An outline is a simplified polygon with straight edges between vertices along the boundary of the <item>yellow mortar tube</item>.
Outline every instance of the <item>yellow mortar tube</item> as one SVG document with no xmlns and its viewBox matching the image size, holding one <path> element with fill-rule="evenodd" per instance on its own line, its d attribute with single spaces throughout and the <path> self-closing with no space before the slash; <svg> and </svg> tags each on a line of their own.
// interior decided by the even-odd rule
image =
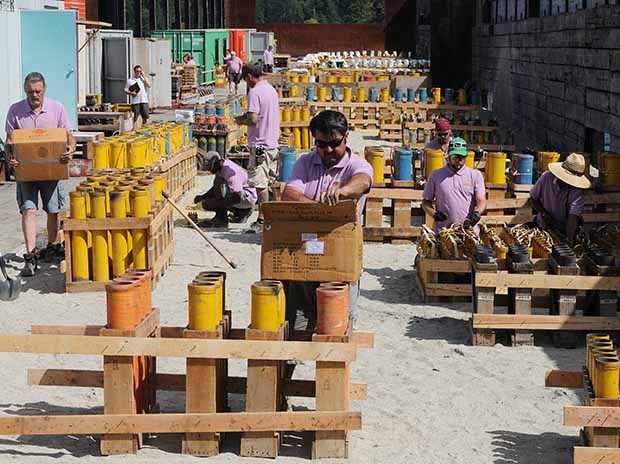
<svg viewBox="0 0 620 464">
<path fill-rule="evenodd" d="M 222 320 L 224 311 L 224 293 L 225 289 L 223 276 L 199 276 L 194 279 L 193 283 L 202 284 L 216 285 L 217 297 L 217 301 L 216 310 L 218 324 Z"/>
<path fill-rule="evenodd" d="M 385 181 L 384 177 L 385 173 L 385 159 L 384 152 L 383 148 L 376 146 L 367 146 L 365 149 L 365 158 L 372 167 L 373 169 L 373 184 L 383 184 Z"/>
<path fill-rule="evenodd" d="M 126 264 L 129 253 L 128 248 L 127 231 L 123 230 L 111 230 L 112 254 L 112 271 L 113 277 L 118 277 L 125 273 L 127 266 Z M 110 193 L 111 215 L 112 218 L 126 218 L 126 207 L 125 192 L 119 192 L 115 191 Z"/>
<path fill-rule="evenodd" d="M 280 311 L 279 290 L 277 286 L 270 285 L 257 282 L 251 286 L 252 301 L 251 306 L 251 328 L 258 330 L 277 331 L 280 326 Z"/>
<path fill-rule="evenodd" d="M 278 294 L 279 304 L 278 308 L 279 312 L 279 318 L 280 324 L 284 323 L 286 316 L 286 299 L 283 285 L 281 281 L 275 280 L 261 280 L 259 283 L 267 285 L 276 286 L 278 287 Z"/>
<path fill-rule="evenodd" d="M 126 154 L 126 143 L 118 141 L 111 143 L 110 160 L 109 167 L 116 169 L 121 169 L 126 166 L 125 162 Z"/>
<path fill-rule="evenodd" d="M 596 378 L 595 391 L 595 398 L 613 399 L 617 400 L 619 395 L 620 367 L 620 362 L 616 355 L 610 356 L 599 355 L 595 359 Z"/>
<path fill-rule="evenodd" d="M 72 281 L 80 281 L 89 280 L 88 238 L 87 231 L 71 231 L 72 277 Z M 73 219 L 87 219 L 86 208 L 86 198 L 83 192 L 78 191 L 74 191 L 70 193 L 70 214 Z"/>
<path fill-rule="evenodd" d="M 106 281 L 110 280 L 109 267 L 108 244 L 108 232 L 105 230 L 92 230 L 92 259 L 93 281 Z M 98 219 L 106 219 L 106 214 L 105 192 L 93 192 L 90 197 L 92 217 Z"/>
<path fill-rule="evenodd" d="M 188 327 L 192 330 L 216 330 L 219 323 L 217 305 L 218 300 L 217 293 L 217 283 L 205 283 L 198 284 L 192 283 L 188 285 Z"/>
<path fill-rule="evenodd" d="M 94 169 L 104 169 L 110 167 L 110 160 L 111 144 L 106 141 L 93 142 L 94 154 Z"/>
<path fill-rule="evenodd" d="M 131 231 L 132 241 L 132 250 L 133 264 L 134 268 L 141 269 L 147 268 L 147 231 L 143 229 L 135 229 Z M 134 189 L 131 194 L 133 216 L 137 218 L 142 217 L 147 217 L 150 210 L 150 192 L 147 190 L 142 190 Z"/>
</svg>

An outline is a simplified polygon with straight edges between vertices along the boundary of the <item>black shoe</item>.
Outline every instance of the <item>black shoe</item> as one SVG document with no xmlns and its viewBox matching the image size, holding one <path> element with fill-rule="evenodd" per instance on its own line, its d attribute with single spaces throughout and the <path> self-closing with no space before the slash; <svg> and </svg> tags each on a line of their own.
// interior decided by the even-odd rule
<svg viewBox="0 0 620 464">
<path fill-rule="evenodd" d="M 248 229 L 245 230 L 245 233 L 252 234 L 258 234 L 262 233 L 263 225 L 264 221 L 262 220 L 257 220 L 250 225 Z"/>
<path fill-rule="evenodd" d="M 204 228 L 226 228 L 230 225 L 229 224 L 228 218 L 221 218 L 216 216 L 212 219 L 208 220 L 204 220 L 197 224 L 199 227 Z"/>
<path fill-rule="evenodd" d="M 55 257 L 59 262 L 65 259 L 65 246 L 64 242 L 60 242 L 56 244 L 55 245 Z"/>
<path fill-rule="evenodd" d="M 233 223 L 246 223 L 253 211 L 252 207 L 247 209 L 235 209 L 231 215 L 230 216 L 229 221 Z"/>
<path fill-rule="evenodd" d="M 38 260 L 37 256 L 34 252 L 32 253 L 26 253 L 23 255 L 24 261 L 24 267 L 21 272 L 21 276 L 26 277 L 30 277 L 34 276 L 36 271 L 38 267 Z"/>
</svg>

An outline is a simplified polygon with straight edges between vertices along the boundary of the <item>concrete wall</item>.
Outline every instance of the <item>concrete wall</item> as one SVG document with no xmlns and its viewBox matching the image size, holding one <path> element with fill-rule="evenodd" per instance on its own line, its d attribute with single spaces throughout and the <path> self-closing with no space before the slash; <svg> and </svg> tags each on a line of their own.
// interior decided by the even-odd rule
<svg viewBox="0 0 620 464">
<path fill-rule="evenodd" d="M 612 150 L 620 150 L 620 48 L 620 6 L 605 6 L 562 15 L 550 16 L 492 25 L 480 25 L 474 34 L 473 59 L 473 75 L 480 83 L 482 89 L 488 91 L 493 110 L 497 115 L 501 124 L 513 127 L 517 145 L 539 148 L 545 146 L 563 151 L 591 149 L 586 128 L 592 129 L 595 138 L 605 131 L 611 134 Z"/>
<path fill-rule="evenodd" d="M 277 42 L 278 53 L 286 53 L 295 56 L 299 56 L 314 52 L 325 51 L 368 50 L 385 50 L 385 36 L 383 24 L 290 24 L 266 23 L 256 25 L 257 30 L 261 31 L 274 32 Z"/>
</svg>

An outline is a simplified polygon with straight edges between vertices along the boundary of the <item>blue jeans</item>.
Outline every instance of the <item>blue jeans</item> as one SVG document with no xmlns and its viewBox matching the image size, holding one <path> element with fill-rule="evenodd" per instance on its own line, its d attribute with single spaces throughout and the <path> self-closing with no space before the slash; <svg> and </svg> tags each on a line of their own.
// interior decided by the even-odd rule
<svg viewBox="0 0 620 464">
<path fill-rule="evenodd" d="M 17 182 L 16 195 L 17 202 L 21 213 L 28 209 L 38 209 L 39 197 L 39 193 L 41 198 L 43 210 L 48 213 L 56 214 L 65 207 L 65 195 L 62 182 L 58 181 L 33 181 L 31 182 Z"/>
</svg>

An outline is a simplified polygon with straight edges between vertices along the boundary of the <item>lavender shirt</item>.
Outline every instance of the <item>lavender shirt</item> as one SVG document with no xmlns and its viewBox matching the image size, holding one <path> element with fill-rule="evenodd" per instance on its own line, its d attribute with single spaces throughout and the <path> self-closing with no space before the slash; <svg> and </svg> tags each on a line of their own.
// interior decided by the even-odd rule
<svg viewBox="0 0 620 464">
<path fill-rule="evenodd" d="M 44 97 L 42 108 L 39 114 L 35 114 L 30 105 L 26 99 L 11 105 L 7 114 L 5 129 L 7 135 L 12 134 L 14 130 L 19 129 L 48 128 L 64 128 L 71 131 L 71 126 L 64 106 L 59 102 L 50 98 Z"/>
<path fill-rule="evenodd" d="M 449 227 L 454 224 L 461 224 L 474 209 L 478 199 L 484 199 L 486 195 L 484 180 L 480 171 L 464 166 L 456 173 L 448 165 L 431 173 L 424 189 L 423 198 L 428 201 L 435 201 L 436 209 L 443 212 L 448 216 L 448 220 L 435 223 L 435 232 L 439 231 L 443 227 Z"/>
<path fill-rule="evenodd" d="M 224 160 L 222 168 L 219 174 L 226 182 L 231 191 L 235 193 L 239 193 L 242 197 L 254 205 L 257 200 L 257 194 L 256 190 L 248 185 L 248 176 L 245 170 L 235 163 L 229 160 Z"/>
<path fill-rule="evenodd" d="M 546 170 L 540 177 L 530 192 L 530 198 L 539 201 L 547 212 L 550 214 L 554 221 L 558 222 L 565 227 L 567 220 L 569 214 L 580 216 L 583 212 L 585 200 L 585 192 L 581 189 L 571 187 L 567 189 L 561 189 L 555 176 L 550 172 Z M 542 227 L 543 224 L 541 212 L 537 216 L 537 224 Z"/>
<path fill-rule="evenodd" d="M 273 65 L 274 64 L 274 60 L 273 53 L 268 49 L 266 49 L 263 54 L 263 59 L 265 64 L 269 65 Z"/>
<path fill-rule="evenodd" d="M 239 73 L 241 70 L 242 64 L 243 64 L 240 58 L 236 56 L 233 56 L 228 62 L 228 71 L 233 74 Z"/>
<path fill-rule="evenodd" d="M 335 182 L 339 182 L 344 185 L 353 176 L 357 174 L 364 174 L 368 175 L 372 183 L 373 173 L 371 165 L 362 157 L 353 153 L 348 146 L 346 152 L 342 159 L 334 166 L 330 168 L 326 168 L 316 150 L 303 155 L 295 162 L 287 186 L 301 193 L 306 197 L 315 201 L 320 201 L 321 193 L 325 191 Z M 361 211 L 364 207 L 366 194 L 357 201 Z"/>
<path fill-rule="evenodd" d="M 256 125 L 248 125 L 248 141 L 250 146 L 255 147 L 259 146 L 267 149 L 278 148 L 280 118 L 278 94 L 274 87 L 267 80 L 260 80 L 254 87 L 249 90 L 248 97 L 248 112 L 256 113 L 258 117 Z"/>
</svg>

